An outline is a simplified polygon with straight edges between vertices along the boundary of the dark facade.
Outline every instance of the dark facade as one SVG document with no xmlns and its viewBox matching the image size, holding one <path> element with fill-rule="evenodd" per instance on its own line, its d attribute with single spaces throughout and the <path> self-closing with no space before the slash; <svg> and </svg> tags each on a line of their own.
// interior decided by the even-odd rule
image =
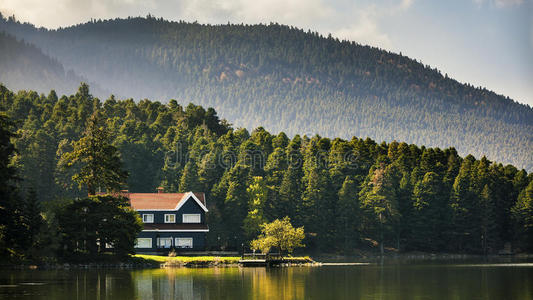
<svg viewBox="0 0 533 300">
<path fill-rule="evenodd" d="M 192 196 L 187 194 L 180 202 L 177 209 L 150 209 L 144 205 L 142 209 L 136 209 L 144 223 L 144 229 L 138 236 L 136 247 L 136 253 L 165 253 L 173 249 L 179 252 L 188 251 L 202 251 L 206 249 L 206 244 L 207 234 L 209 230 L 206 221 L 206 210 Z"/>
</svg>

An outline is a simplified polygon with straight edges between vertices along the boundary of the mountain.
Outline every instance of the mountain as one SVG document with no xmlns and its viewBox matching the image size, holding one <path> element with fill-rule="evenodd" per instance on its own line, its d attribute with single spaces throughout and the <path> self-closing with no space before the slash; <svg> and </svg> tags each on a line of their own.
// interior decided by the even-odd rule
<svg viewBox="0 0 533 300">
<path fill-rule="evenodd" d="M 13 89 L 18 90 L 31 88 L 39 92 L 44 93 L 48 92 L 53 89 L 62 94 L 74 92 L 80 83 L 88 80 L 78 75 L 72 70 L 66 70 L 61 63 L 45 54 L 37 47 L 13 36 L 0 31 L 0 81 Z M 92 88 L 98 93 L 110 93 L 100 89 L 98 85 L 93 83 Z"/>
<path fill-rule="evenodd" d="M 470 153 L 478 157 L 485 155 L 491 159 L 533 170 L 533 109 L 483 88 L 460 83 L 437 70 L 402 55 L 348 41 L 341 41 L 330 36 L 325 37 L 317 33 L 277 24 L 263 25 L 202 25 L 197 23 L 173 22 L 148 16 L 147 18 L 133 18 L 98 21 L 52 30 L 19 23 L 13 18 L 0 20 L 0 29 L 32 43 L 63 65 L 114 94 L 163 100 L 176 99 L 183 104 L 190 102 L 214 107 L 220 115 L 239 127 L 253 128 L 263 126 L 272 132 L 319 134 L 323 136 L 348 138 L 356 136 L 388 141 L 396 140 L 442 148 L 453 146 L 462 154 Z M 104 99 L 108 96 L 92 89 L 96 95 Z"/>
<path fill-rule="evenodd" d="M 66 72 L 61 64 L 57 61 L 42 53 L 40 49 L 23 41 L 19 41 L 14 37 L 3 32 L 0 32 L 0 71 L 0 81 L 14 89 L 24 89 L 33 86 L 35 90 L 44 92 L 53 89 L 63 92 L 69 91 L 83 80 L 72 72 Z"/>
</svg>

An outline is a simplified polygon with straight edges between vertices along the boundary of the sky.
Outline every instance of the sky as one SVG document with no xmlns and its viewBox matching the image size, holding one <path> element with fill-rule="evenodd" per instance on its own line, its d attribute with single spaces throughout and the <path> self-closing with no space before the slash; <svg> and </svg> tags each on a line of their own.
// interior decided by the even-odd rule
<svg viewBox="0 0 533 300">
<path fill-rule="evenodd" d="M 447 0 L 443 1 L 415 0 L 210 0 L 0 0 L 0 10 L 5 16 L 14 14 L 18 20 L 49 28 L 57 28 L 85 22 L 91 19 L 104 19 L 120 17 L 152 15 L 170 20 L 181 20 L 215 24 L 228 23 L 263 23 L 276 22 L 335 36 L 402 54 L 435 68 L 462 82 L 484 87 L 523 103 L 533 106 L 533 0 Z"/>
</svg>

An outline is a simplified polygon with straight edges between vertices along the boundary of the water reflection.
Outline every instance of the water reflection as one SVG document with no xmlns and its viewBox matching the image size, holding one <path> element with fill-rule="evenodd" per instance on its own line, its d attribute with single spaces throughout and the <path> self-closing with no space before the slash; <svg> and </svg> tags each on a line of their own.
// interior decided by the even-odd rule
<svg viewBox="0 0 533 300">
<path fill-rule="evenodd" d="M 134 283 L 135 297 L 139 299 L 301 299 L 305 298 L 305 278 L 312 268 L 277 268 L 273 269 L 261 268 L 216 268 L 194 269 L 179 268 L 177 269 L 165 269 L 136 271 L 132 272 L 132 279 Z"/>
<path fill-rule="evenodd" d="M 44 271 L 40 270 L 8 271 L 0 271 L 0 299 L 166 299 L 367 299 L 533 299 L 533 265 L 529 264 L 461 264 L 422 264 L 412 265 L 400 264 L 357 266 L 334 266 L 278 268 L 216 268 L 194 269 L 181 268 L 173 269 L 128 270 L 64 270 Z"/>
</svg>

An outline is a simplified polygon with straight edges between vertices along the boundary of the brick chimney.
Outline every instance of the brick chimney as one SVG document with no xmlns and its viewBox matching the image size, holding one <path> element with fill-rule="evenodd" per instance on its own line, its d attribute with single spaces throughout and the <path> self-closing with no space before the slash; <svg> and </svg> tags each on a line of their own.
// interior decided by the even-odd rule
<svg viewBox="0 0 533 300">
<path fill-rule="evenodd" d="M 164 193 L 164 188 L 162 187 L 158 187 L 157 189 L 157 193 Z"/>
</svg>

